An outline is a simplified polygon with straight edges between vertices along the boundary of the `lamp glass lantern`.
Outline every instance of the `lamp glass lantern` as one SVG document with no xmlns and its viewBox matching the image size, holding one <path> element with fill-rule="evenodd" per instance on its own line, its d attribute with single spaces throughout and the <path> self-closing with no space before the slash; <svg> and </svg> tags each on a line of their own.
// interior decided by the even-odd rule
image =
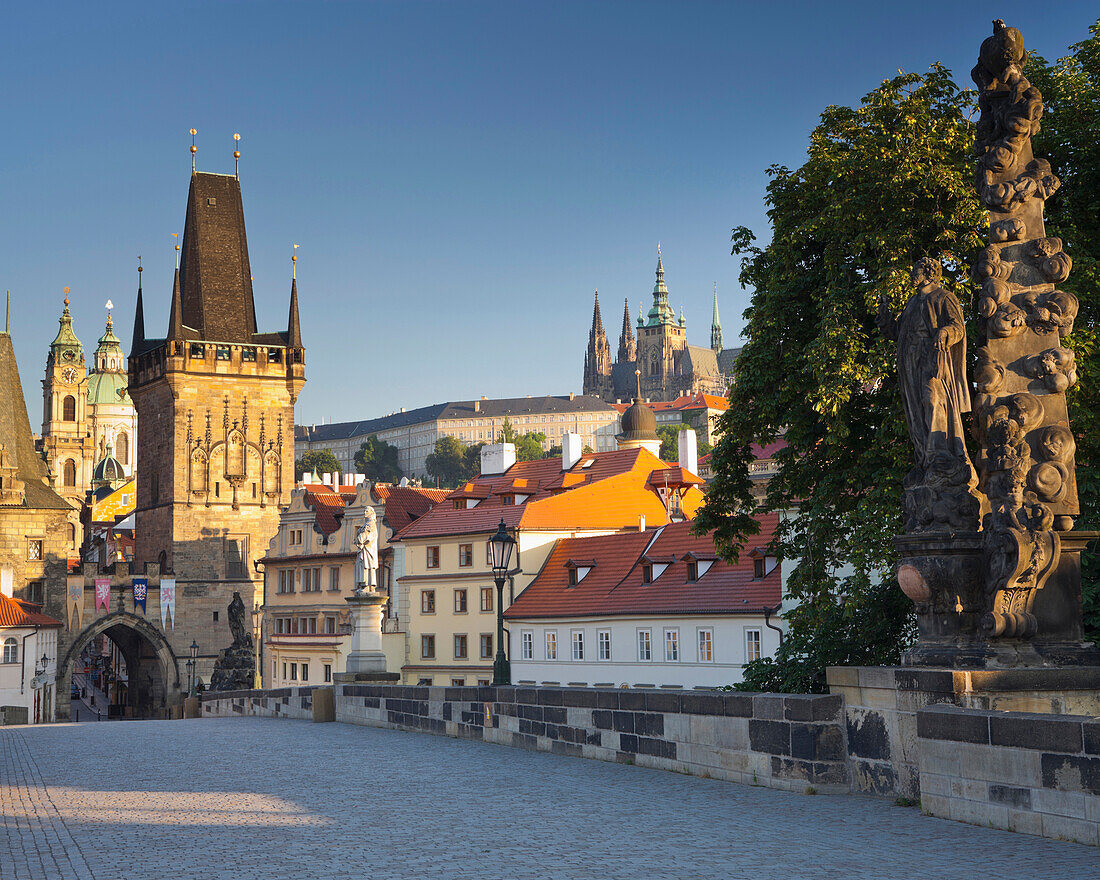
<svg viewBox="0 0 1100 880">
<path fill-rule="evenodd" d="M 493 574 L 497 590 L 497 647 L 493 670 L 493 682 L 495 686 L 507 685 L 511 682 L 510 663 L 504 648 L 503 605 L 503 586 L 510 567 L 511 557 L 516 541 L 508 532 L 507 527 L 502 516 L 497 531 L 488 541 Z"/>
<path fill-rule="evenodd" d="M 511 557 L 516 541 L 508 532 L 503 518 L 501 518 L 497 532 L 489 539 L 491 565 L 495 578 L 503 579 L 509 569 Z"/>
</svg>

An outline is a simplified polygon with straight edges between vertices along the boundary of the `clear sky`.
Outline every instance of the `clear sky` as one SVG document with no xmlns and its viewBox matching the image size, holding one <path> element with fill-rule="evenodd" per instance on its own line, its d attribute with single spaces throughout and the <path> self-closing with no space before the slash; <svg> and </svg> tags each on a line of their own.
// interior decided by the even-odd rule
<svg viewBox="0 0 1100 880">
<path fill-rule="evenodd" d="M 496 3 L 20 3 L 7 6 L 0 43 L 0 161 L 0 290 L 12 290 L 13 334 L 33 426 L 38 426 L 44 359 L 68 285 L 77 333 L 90 352 L 103 328 L 105 300 L 114 300 L 117 333 L 129 346 L 139 254 L 144 259 L 146 326 L 151 337 L 166 331 L 173 264 L 172 233 L 182 231 L 190 165 L 188 128 L 197 128 L 200 170 L 232 172 L 232 133 L 241 132 L 241 176 L 260 330 L 286 327 L 292 243 L 300 243 L 298 276 L 308 380 L 298 404 L 299 423 L 360 419 L 450 399 L 578 392 L 595 288 L 615 350 L 625 296 L 633 314 L 651 299 L 656 246 L 661 241 L 671 302 L 685 309 L 690 342 L 708 345 L 712 286 L 718 282 L 726 344 L 735 343 L 747 301 L 728 242 L 731 227 L 744 223 L 768 238 L 763 200 L 768 165 L 802 163 L 809 131 L 828 104 L 852 104 L 899 68 L 920 71 L 941 60 L 965 83 L 993 17 L 1021 28 L 1027 46 L 1052 59 L 1083 38 L 1099 12 L 1094 2 L 1029 3 L 509 2 Z"/>
</svg>

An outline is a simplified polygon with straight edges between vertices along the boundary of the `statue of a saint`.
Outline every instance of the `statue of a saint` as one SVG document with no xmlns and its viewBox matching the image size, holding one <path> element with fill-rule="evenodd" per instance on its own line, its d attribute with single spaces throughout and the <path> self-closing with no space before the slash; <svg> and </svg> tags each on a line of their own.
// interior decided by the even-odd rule
<svg viewBox="0 0 1100 880">
<path fill-rule="evenodd" d="M 357 593 L 363 588 L 373 588 L 376 584 L 377 550 L 377 526 L 375 510 L 367 505 L 364 520 L 357 533 L 354 541 L 357 551 L 355 566 L 355 585 Z"/>
<path fill-rule="evenodd" d="M 964 316 L 956 296 L 941 286 L 942 267 L 938 261 L 925 257 L 912 269 L 916 290 L 897 319 L 884 302 L 880 304 L 879 324 L 885 335 L 897 341 L 897 366 L 907 424 L 914 450 L 915 466 L 906 479 L 908 530 L 976 528 L 977 500 L 971 495 L 977 479 L 966 451 L 962 415 L 972 409 L 965 370 L 966 344 Z"/>
<path fill-rule="evenodd" d="M 228 607 L 228 620 L 233 638 L 233 647 L 248 647 L 251 651 L 252 645 L 252 636 L 245 622 L 246 609 L 239 592 L 235 591 Z"/>
</svg>

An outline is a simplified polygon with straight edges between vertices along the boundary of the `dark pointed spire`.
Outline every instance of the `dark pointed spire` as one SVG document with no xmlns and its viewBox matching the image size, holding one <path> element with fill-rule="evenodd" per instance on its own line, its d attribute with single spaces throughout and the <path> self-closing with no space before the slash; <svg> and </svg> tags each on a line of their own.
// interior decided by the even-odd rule
<svg viewBox="0 0 1100 880">
<path fill-rule="evenodd" d="M 715 352 L 720 354 L 723 349 L 722 331 L 720 322 L 718 304 L 717 284 L 715 281 L 714 291 L 711 336 L 711 347 Z"/>
<path fill-rule="evenodd" d="M 597 290 L 595 293 L 595 300 L 593 316 L 592 329 L 593 332 L 603 332 L 602 316 L 600 310 Z"/>
<path fill-rule="evenodd" d="M 632 328 L 628 300 L 624 298 L 624 312 L 622 328 L 619 343 L 618 356 L 617 363 L 628 363 L 636 361 L 636 350 L 635 339 Z"/>
<path fill-rule="evenodd" d="M 288 325 L 288 347 L 299 349 L 303 348 L 300 330 L 298 299 L 296 285 L 296 278 L 292 278 Z"/>
<path fill-rule="evenodd" d="M 138 287 L 136 309 L 130 355 L 134 356 L 141 353 L 145 347 L 145 334 L 142 287 L 142 269 L 139 256 L 138 277 Z"/>
<path fill-rule="evenodd" d="M 179 267 L 176 267 L 174 274 L 173 293 L 170 314 L 170 323 L 167 339 L 172 340 L 183 340 L 182 299 Z"/>
</svg>

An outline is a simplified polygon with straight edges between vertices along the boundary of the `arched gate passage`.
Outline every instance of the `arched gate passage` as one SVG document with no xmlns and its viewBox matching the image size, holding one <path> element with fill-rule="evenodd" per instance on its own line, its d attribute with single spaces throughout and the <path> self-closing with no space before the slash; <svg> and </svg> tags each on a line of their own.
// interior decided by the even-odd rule
<svg viewBox="0 0 1100 880">
<path fill-rule="evenodd" d="M 127 704 L 131 707 L 131 717 L 138 718 L 164 717 L 169 707 L 176 705 L 183 697 L 177 658 L 163 634 L 143 617 L 124 611 L 119 611 L 97 619 L 79 634 L 58 666 L 57 683 L 56 720 L 69 721 L 70 704 L 68 699 L 74 668 L 87 644 L 98 635 L 107 635 L 123 654 L 128 672 Z"/>
</svg>

